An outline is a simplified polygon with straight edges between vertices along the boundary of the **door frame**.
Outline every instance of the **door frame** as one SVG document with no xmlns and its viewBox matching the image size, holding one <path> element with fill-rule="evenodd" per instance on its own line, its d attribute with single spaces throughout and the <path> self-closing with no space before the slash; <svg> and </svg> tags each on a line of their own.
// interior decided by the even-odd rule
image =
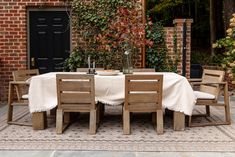
<svg viewBox="0 0 235 157">
<path fill-rule="evenodd" d="M 30 28 L 29 13 L 31 11 L 53 11 L 51 12 L 56 11 L 66 11 L 70 13 L 70 15 L 72 15 L 71 12 L 72 14 L 71 8 L 65 7 L 61 8 L 63 7 L 53 7 L 37 8 L 34 7 L 30 8 L 31 7 L 27 8 L 27 53 L 26 51 L 27 57 L 27 68 L 30 69 L 30 57 L 31 59 L 30 52 Z M 71 52 L 72 44 L 72 27 L 71 23 L 72 21 L 70 17 L 69 20 L 70 20 L 69 22 L 70 26 L 69 24 L 70 30 L 70 46 L 69 48 Z"/>
</svg>

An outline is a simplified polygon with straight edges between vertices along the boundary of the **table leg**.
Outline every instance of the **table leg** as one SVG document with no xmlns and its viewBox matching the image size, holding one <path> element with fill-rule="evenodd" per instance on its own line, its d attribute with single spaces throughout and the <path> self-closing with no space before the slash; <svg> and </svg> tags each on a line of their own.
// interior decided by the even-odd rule
<svg viewBox="0 0 235 157">
<path fill-rule="evenodd" d="M 47 126 L 47 116 L 46 112 L 34 112 L 32 115 L 32 121 L 33 129 L 36 130 L 44 130 Z"/>
<path fill-rule="evenodd" d="M 180 112 L 174 111 L 174 118 L 173 116 L 174 120 L 174 125 L 173 123 L 174 127 L 173 125 L 175 131 L 181 131 L 185 130 L 185 117 L 184 113 Z"/>
</svg>

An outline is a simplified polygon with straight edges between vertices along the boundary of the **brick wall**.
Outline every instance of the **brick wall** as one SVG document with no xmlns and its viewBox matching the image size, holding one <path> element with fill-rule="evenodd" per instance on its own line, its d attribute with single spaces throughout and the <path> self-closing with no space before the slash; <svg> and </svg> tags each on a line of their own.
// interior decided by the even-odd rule
<svg viewBox="0 0 235 157">
<path fill-rule="evenodd" d="M 192 19 L 176 19 L 172 22 L 174 23 L 174 27 L 165 27 L 166 37 L 166 43 L 168 51 L 169 56 L 175 57 L 174 56 L 178 55 L 179 59 L 178 66 L 177 65 L 178 73 L 181 74 L 182 74 L 182 59 L 183 41 L 183 26 L 184 20 L 186 23 L 187 30 L 186 35 L 186 77 L 189 78 L 190 78 L 190 67 L 191 49 L 191 25 L 193 21 Z M 177 44 L 177 55 L 176 52 L 174 50 L 174 35 L 175 33 Z"/>
<path fill-rule="evenodd" d="M 0 3 L 0 101 L 6 100 L 7 96 L 8 87 L 8 83 L 12 78 L 12 71 L 19 69 L 27 69 L 27 12 L 27 8 L 30 7 L 37 7 L 37 8 L 41 7 L 42 9 L 45 7 L 63 7 L 67 6 L 66 0 L 1 0 Z"/>
<path fill-rule="evenodd" d="M 57 7 L 64 8 L 68 6 L 67 0 L 1 0 L 0 3 L 0 101 L 4 101 L 7 100 L 8 84 L 11 79 L 12 81 L 12 71 L 22 69 L 28 69 L 27 60 L 27 14 L 27 8 L 34 7 L 43 9 L 44 8 L 53 7 Z M 190 40 L 191 22 L 193 21 L 188 20 L 187 23 L 188 30 L 187 33 L 187 55 L 188 53 L 187 60 L 187 78 L 189 75 L 190 63 L 190 59 L 191 45 Z M 182 46 L 182 20 L 178 19 L 175 22 L 177 33 L 178 49 L 181 54 Z M 167 48 L 169 49 L 169 53 L 173 55 L 173 28 L 166 28 L 167 42 Z M 137 65 L 141 66 L 143 61 L 142 57 L 138 58 L 139 63 Z M 180 61 L 178 67 L 180 71 L 181 68 Z M 74 39 L 72 45 L 75 45 L 75 41 Z M 73 35 L 76 33 L 72 33 Z"/>
</svg>

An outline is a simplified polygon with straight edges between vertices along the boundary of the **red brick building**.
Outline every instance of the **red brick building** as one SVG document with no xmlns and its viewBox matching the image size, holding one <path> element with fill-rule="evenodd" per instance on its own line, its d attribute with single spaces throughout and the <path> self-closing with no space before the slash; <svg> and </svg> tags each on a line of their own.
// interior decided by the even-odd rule
<svg viewBox="0 0 235 157">
<path fill-rule="evenodd" d="M 0 101 L 4 101 L 7 99 L 8 85 L 9 81 L 12 80 L 12 71 L 22 69 L 39 68 L 41 72 L 57 71 L 61 70 L 61 62 L 67 57 L 75 44 L 70 23 L 70 7 L 69 0 L 1 0 L 0 3 Z M 175 24 L 175 28 L 166 28 L 167 45 L 170 54 L 173 54 L 173 35 L 175 29 L 177 38 L 178 52 L 182 53 L 183 29 L 183 24 L 185 21 L 187 27 L 185 48 L 186 52 L 186 76 L 189 77 L 190 69 L 191 37 L 191 26 L 192 20 L 183 20 L 179 19 L 174 21 Z M 182 73 L 182 65 L 180 60 L 178 68 L 180 73 Z M 142 63 L 144 57 L 142 55 Z"/>
</svg>

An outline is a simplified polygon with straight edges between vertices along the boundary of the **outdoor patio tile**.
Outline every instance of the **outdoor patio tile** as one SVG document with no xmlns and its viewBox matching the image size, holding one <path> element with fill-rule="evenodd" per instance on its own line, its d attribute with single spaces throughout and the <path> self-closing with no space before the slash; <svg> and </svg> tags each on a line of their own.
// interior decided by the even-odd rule
<svg viewBox="0 0 235 157">
<path fill-rule="evenodd" d="M 169 156 L 176 157 L 234 157 L 235 155 L 235 153 L 222 153 L 206 152 L 141 152 L 137 153 L 136 157 L 157 157 L 155 156 L 160 157 L 171 157 Z"/>
<path fill-rule="evenodd" d="M 181 154 L 177 152 L 138 152 L 136 156 L 137 157 L 157 157 L 155 156 L 160 157 L 169 157 L 167 156 L 172 157 L 182 157 L 182 154 Z M 185 156 L 183 157 L 187 157 L 189 156 Z"/>
<path fill-rule="evenodd" d="M 0 157 L 52 157 L 54 152 L 55 151 L 0 151 Z"/>
<path fill-rule="evenodd" d="M 22 157 L 71 157 L 157 157 L 166 157 L 170 156 L 175 157 L 234 157 L 235 153 L 227 153 L 201 152 L 125 152 L 105 151 L 0 151 L 0 157 L 17 157 L 15 156 Z"/>
<path fill-rule="evenodd" d="M 197 153 L 191 153 L 191 156 L 189 157 L 234 157 L 235 155 L 235 153 L 220 153 L 206 152 L 199 152 Z M 188 154 L 190 154 L 189 152 Z"/>
<path fill-rule="evenodd" d="M 93 156 L 98 157 L 136 157 L 135 154 L 135 152 L 123 152 L 107 151 L 56 151 L 54 155 L 52 156 L 55 157 L 81 157 L 79 156 L 84 157 L 95 157 Z"/>
</svg>

